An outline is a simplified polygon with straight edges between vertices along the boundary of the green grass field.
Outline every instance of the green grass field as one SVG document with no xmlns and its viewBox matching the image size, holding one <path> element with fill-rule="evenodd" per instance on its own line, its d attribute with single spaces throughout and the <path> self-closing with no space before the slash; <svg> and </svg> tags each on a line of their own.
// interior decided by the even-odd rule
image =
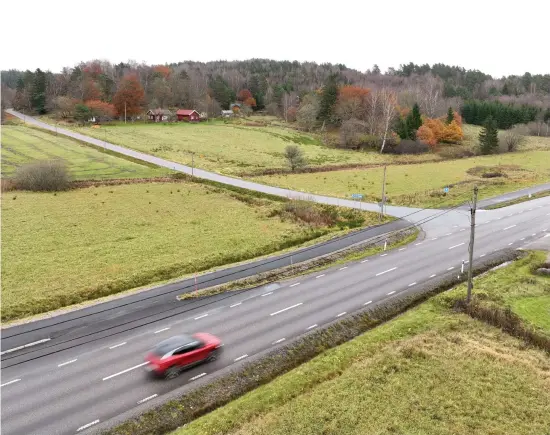
<svg viewBox="0 0 550 435">
<path fill-rule="evenodd" d="M 195 166 L 204 169 L 232 175 L 243 173 L 254 173 L 270 168 L 286 168 L 286 162 L 283 155 L 286 145 L 300 145 L 311 166 L 332 166 L 348 164 L 378 164 L 386 162 L 409 162 L 439 160 L 439 156 L 432 154 L 417 156 L 401 156 L 383 155 L 373 152 L 359 152 L 325 147 L 316 139 L 304 133 L 278 127 L 250 127 L 216 122 L 211 124 L 205 123 L 197 124 L 179 123 L 158 125 L 150 124 L 141 124 L 104 126 L 99 129 L 71 126 L 74 131 L 101 139 L 107 138 L 108 142 L 131 148 L 184 164 L 191 165 L 191 152 L 196 153 L 194 161 Z"/>
<path fill-rule="evenodd" d="M 531 347 L 499 330 L 451 309 L 449 302 L 454 298 L 464 296 L 462 287 L 440 295 L 347 343 L 328 351 L 269 383 L 175 431 L 173 435 L 197 434 L 282 435 L 420 434 L 455 435 L 484 434 L 500 435 L 509 434 L 547 434 L 550 427 L 550 364 L 547 354 Z M 532 278 L 528 271 L 529 265 L 541 259 L 535 255 L 509 268 L 492 272 L 476 280 L 475 293 L 482 291 L 496 298 L 500 295 L 502 278 L 509 286 L 507 299 L 528 300 L 527 293 L 535 292 L 536 284 L 527 292 L 514 289 Z M 548 278 L 535 278 L 549 293 Z"/>
<path fill-rule="evenodd" d="M 36 160 L 62 159 L 66 162 L 73 178 L 77 180 L 100 179 L 153 177 L 165 175 L 169 173 L 168 169 L 156 168 L 144 165 L 105 153 L 91 147 L 86 146 L 61 135 L 56 136 L 41 130 L 25 126 L 25 124 L 3 125 L 1 134 L 2 148 L 1 165 L 2 177 L 9 177 L 13 175 L 18 167 L 26 163 Z"/>
<path fill-rule="evenodd" d="M 2 205 L 2 320 L 19 318 L 196 272 L 272 253 L 339 231 L 338 227 L 313 226 L 272 213 L 284 207 L 283 203 L 196 183 L 183 182 L 118 185 L 107 187 L 93 187 L 58 193 L 11 192 L 4 194 Z M 366 225 L 377 223 L 377 214 L 363 213 Z"/>
<path fill-rule="evenodd" d="M 386 186 L 386 194 L 392 204 L 420 206 L 438 206 L 451 205 L 463 201 L 471 196 L 472 187 L 474 183 L 479 185 L 481 198 L 500 194 L 550 180 L 550 146 L 548 151 L 529 151 L 491 156 L 483 156 L 465 159 L 409 165 L 391 165 L 387 167 Z M 379 201 L 383 175 L 383 167 L 376 168 L 346 170 L 327 172 L 278 175 L 255 177 L 255 181 L 287 188 L 307 191 L 313 193 L 349 198 L 352 193 L 363 193 L 368 201 Z M 488 167 L 499 166 L 505 176 L 494 178 L 484 178 L 477 174 L 472 175 L 467 171 L 479 166 Z M 441 197 L 443 187 L 454 185 L 447 196 Z"/>
</svg>

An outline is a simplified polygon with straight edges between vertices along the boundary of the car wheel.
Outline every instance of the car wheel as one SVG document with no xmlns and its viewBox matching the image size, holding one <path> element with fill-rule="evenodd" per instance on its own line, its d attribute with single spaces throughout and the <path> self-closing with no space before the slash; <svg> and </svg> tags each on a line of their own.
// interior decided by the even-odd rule
<svg viewBox="0 0 550 435">
<path fill-rule="evenodd" d="M 175 366 L 168 368 L 165 374 L 165 378 L 168 379 L 173 379 L 179 376 L 180 372 L 179 368 L 176 366 Z"/>
<path fill-rule="evenodd" d="M 215 350 L 209 354 L 209 355 L 207 359 L 208 362 L 212 362 L 217 360 L 219 356 L 219 351 Z"/>
</svg>

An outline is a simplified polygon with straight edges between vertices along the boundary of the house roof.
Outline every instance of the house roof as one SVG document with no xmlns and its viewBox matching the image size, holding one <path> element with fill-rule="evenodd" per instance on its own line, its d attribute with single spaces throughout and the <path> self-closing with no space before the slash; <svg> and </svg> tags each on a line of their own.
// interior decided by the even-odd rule
<svg viewBox="0 0 550 435">
<path fill-rule="evenodd" d="M 222 110 L 222 112 L 221 110 L 222 114 L 233 114 L 233 111 L 231 110 Z"/>
<path fill-rule="evenodd" d="M 171 115 L 172 113 L 170 110 L 166 109 L 156 108 L 158 109 L 149 110 L 147 113 L 147 114 L 160 115 Z"/>
<path fill-rule="evenodd" d="M 178 110 L 177 110 L 176 114 L 179 115 L 185 116 L 189 116 L 193 113 L 197 113 L 197 115 L 199 115 L 197 111 L 196 110 L 180 109 Z"/>
</svg>

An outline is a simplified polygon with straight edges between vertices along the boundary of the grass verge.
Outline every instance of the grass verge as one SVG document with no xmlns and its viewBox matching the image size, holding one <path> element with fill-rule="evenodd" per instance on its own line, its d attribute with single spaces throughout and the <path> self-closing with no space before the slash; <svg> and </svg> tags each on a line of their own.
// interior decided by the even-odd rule
<svg viewBox="0 0 550 435">
<path fill-rule="evenodd" d="M 306 335 L 234 370 L 194 390 L 105 432 L 110 435 L 164 434 L 192 421 L 241 396 L 238 400 L 180 429 L 186 433 L 211 434 L 227 433 L 245 426 L 253 431 L 251 423 L 256 417 L 261 418 L 263 414 L 291 403 L 303 393 L 307 393 L 322 383 L 340 377 L 346 370 L 364 351 L 372 355 L 377 353 L 377 346 L 386 342 L 403 339 L 430 330 L 434 338 L 444 331 L 451 331 L 463 324 L 474 325 L 474 321 L 463 315 L 458 314 L 452 319 L 446 318 L 450 310 L 435 301 L 426 304 L 341 347 L 326 351 L 348 341 L 417 305 L 434 295 L 457 284 L 456 274 L 441 277 L 438 282 L 404 297 L 396 297 L 370 311 L 364 311 Z M 509 251 L 488 258 L 474 267 L 476 274 L 521 254 L 517 251 Z M 364 387 L 352 387 L 354 393 L 338 393 L 334 403 L 350 407 L 356 417 L 372 414 L 360 412 L 351 404 L 358 391 L 369 391 Z M 317 404 L 311 409 L 292 414 L 287 421 L 304 422 L 318 419 L 313 410 L 323 411 L 323 404 Z M 378 386 L 385 385 L 391 375 L 400 371 L 387 358 L 376 378 Z M 282 433 L 320 433 L 312 429 L 296 432 L 297 427 Z M 378 403 L 387 409 L 387 398 L 377 397 Z M 546 398 L 538 388 L 534 401 Z M 269 385 L 265 385 L 279 375 L 294 370 Z M 323 354 L 307 365 L 294 369 L 319 354 Z M 410 357 L 417 355 L 412 345 L 406 352 Z M 330 424 L 336 414 L 331 413 L 332 418 L 320 418 Z M 337 426 L 324 433 L 340 433 Z M 437 377 L 436 381 L 444 382 L 446 373 Z M 264 386 L 244 396 L 242 395 L 264 384 Z M 545 413 L 537 412 L 539 416 Z"/>
<path fill-rule="evenodd" d="M 550 196 L 550 189 L 549 191 L 545 191 L 532 194 L 530 198 L 529 195 L 524 196 L 508 201 L 503 202 L 485 207 L 485 209 L 489 210 L 493 209 L 497 209 L 505 207 L 524 202 L 544 197 Z"/>
<path fill-rule="evenodd" d="M 375 240 L 356 246 L 310 260 L 253 276 L 233 281 L 229 283 L 214 286 L 196 291 L 192 291 L 176 296 L 180 300 L 194 299 L 219 294 L 231 291 L 242 291 L 267 284 L 279 280 L 289 279 L 295 277 L 334 267 L 340 264 L 355 261 L 378 254 L 384 250 L 385 241 L 377 236 Z M 387 240 L 387 250 L 394 249 L 408 244 L 416 240 L 419 232 L 416 228 L 403 231 L 397 232 L 389 236 Z"/>
</svg>

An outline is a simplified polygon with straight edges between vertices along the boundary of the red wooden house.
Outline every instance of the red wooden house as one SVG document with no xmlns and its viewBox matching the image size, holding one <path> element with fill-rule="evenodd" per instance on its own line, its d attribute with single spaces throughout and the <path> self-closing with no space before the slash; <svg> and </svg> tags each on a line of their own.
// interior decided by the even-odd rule
<svg viewBox="0 0 550 435">
<path fill-rule="evenodd" d="M 199 113 L 195 110 L 179 109 L 176 113 L 178 121 L 196 122 L 200 121 L 200 117 Z"/>
</svg>

